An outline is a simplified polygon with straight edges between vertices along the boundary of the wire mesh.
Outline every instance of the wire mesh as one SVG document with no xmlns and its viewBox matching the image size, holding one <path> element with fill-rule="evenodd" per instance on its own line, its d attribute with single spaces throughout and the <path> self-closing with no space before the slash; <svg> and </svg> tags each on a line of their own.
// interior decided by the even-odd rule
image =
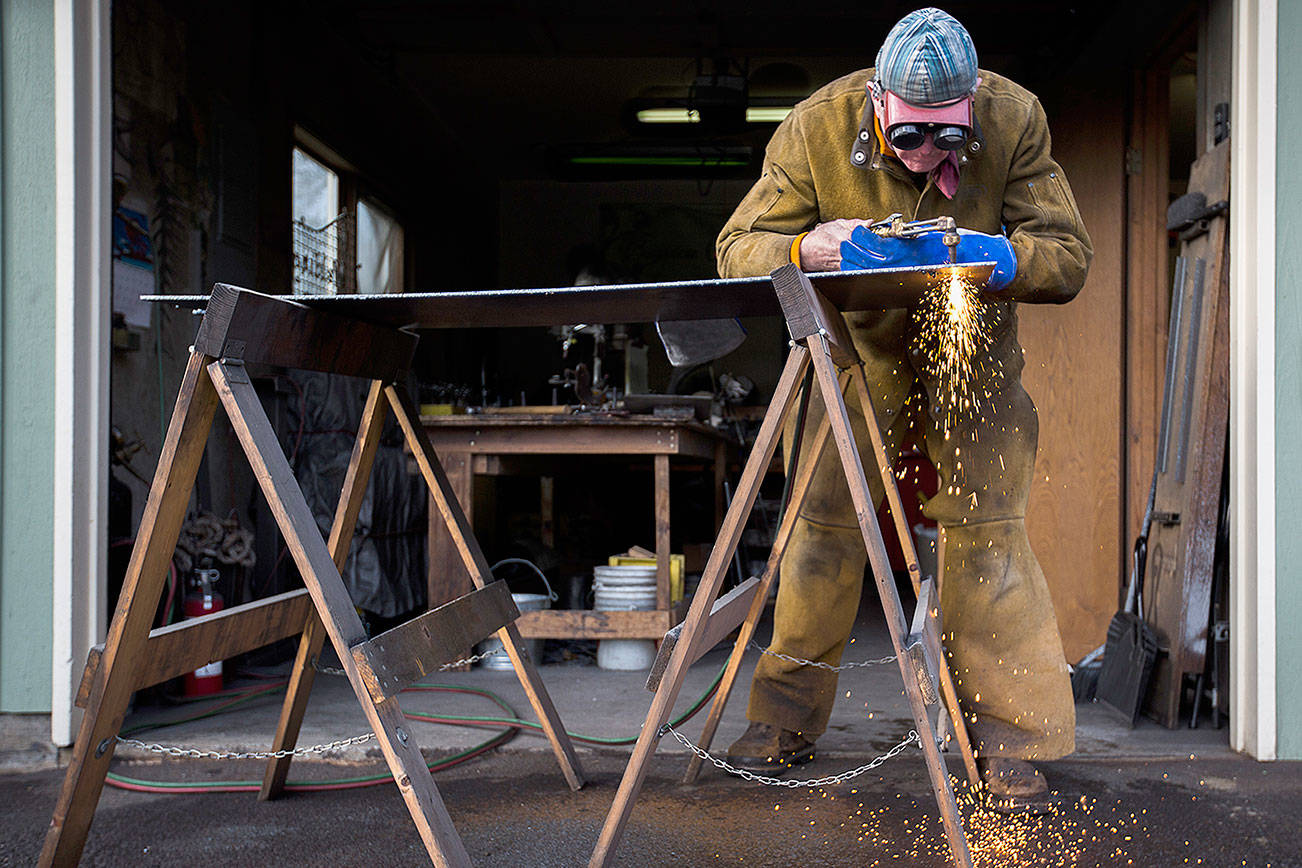
<svg viewBox="0 0 1302 868">
<path fill-rule="evenodd" d="M 330 222 L 318 228 L 311 227 L 302 219 L 293 221 L 293 292 L 297 295 L 314 295 L 352 293 L 357 291 L 357 270 L 355 258 L 356 217 L 351 211 L 344 210 Z"/>
</svg>

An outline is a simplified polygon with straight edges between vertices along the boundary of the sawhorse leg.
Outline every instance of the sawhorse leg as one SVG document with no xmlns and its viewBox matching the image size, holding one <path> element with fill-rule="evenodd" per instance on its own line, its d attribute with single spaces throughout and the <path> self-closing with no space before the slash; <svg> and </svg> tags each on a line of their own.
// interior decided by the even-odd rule
<svg viewBox="0 0 1302 868">
<path fill-rule="evenodd" d="M 855 441 L 847 409 L 836 388 L 836 379 L 827 336 L 821 334 L 810 338 L 821 346 L 810 351 L 823 396 L 835 394 L 835 400 L 825 400 L 831 420 L 833 437 L 837 444 L 876 583 L 912 713 L 920 735 L 921 746 L 954 863 L 969 868 L 972 862 L 957 805 L 939 747 L 917 672 L 906 649 L 910 628 L 901 605 L 867 481 Z M 933 647 L 934 666 L 945 668 L 943 652 Z M 924 612 L 922 617 L 934 619 L 934 615 Z M 864 413 L 871 413 L 871 405 L 866 405 Z M 917 569 L 916 556 L 911 565 Z M 922 597 L 918 605 L 927 605 Z M 883 472 L 891 472 L 888 464 Z"/>
<path fill-rule="evenodd" d="M 92 690 L 39 859 L 40 866 L 72 866 L 80 858 L 131 695 L 137 687 L 132 674 L 144 648 L 184 518 L 218 400 L 205 366 L 213 360 L 198 353 L 191 353 L 160 456 L 103 653 L 100 673 Z"/>
</svg>

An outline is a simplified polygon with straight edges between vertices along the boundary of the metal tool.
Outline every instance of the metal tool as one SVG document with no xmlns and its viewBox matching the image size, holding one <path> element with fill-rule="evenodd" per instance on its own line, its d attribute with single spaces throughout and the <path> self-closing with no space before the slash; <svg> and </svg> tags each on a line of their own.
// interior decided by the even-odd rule
<svg viewBox="0 0 1302 868">
<path fill-rule="evenodd" d="M 956 264 L 957 250 L 960 238 L 955 219 L 950 216 L 942 216 L 925 220 L 905 221 L 901 213 L 894 213 L 882 220 L 874 223 L 868 228 L 880 237 L 905 239 L 918 237 L 929 232 L 944 232 L 942 242 L 949 250 L 949 264 Z"/>
</svg>

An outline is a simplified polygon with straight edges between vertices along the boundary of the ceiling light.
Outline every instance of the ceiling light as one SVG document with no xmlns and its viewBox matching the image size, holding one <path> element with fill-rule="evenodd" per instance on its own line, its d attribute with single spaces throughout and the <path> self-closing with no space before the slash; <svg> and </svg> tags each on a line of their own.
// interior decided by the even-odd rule
<svg viewBox="0 0 1302 868">
<path fill-rule="evenodd" d="M 792 110 L 791 106 L 752 106 L 747 107 L 745 116 L 748 123 L 781 123 Z"/>
<path fill-rule="evenodd" d="M 681 107 L 642 108 L 635 113 L 638 123 L 657 124 L 700 123 L 700 114 L 695 110 Z"/>
</svg>

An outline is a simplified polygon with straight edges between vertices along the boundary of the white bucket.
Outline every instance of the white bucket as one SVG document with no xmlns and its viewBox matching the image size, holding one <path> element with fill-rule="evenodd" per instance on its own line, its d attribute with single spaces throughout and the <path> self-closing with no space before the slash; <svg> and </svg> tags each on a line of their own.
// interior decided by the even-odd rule
<svg viewBox="0 0 1302 868">
<path fill-rule="evenodd" d="M 656 568 L 652 566 L 629 565 L 615 567 L 599 566 L 594 569 L 594 611 L 654 611 L 656 604 Z M 651 640 L 603 639 L 598 642 L 597 666 L 604 669 L 629 671 L 649 669 L 656 657 L 655 643 Z"/>
<path fill-rule="evenodd" d="M 548 594 L 520 593 L 512 593 L 513 600 L 520 613 L 549 609 L 556 596 L 545 576 L 541 571 L 533 567 L 547 588 Z M 511 659 L 504 651 L 501 641 L 494 636 L 483 641 L 476 647 L 476 653 L 481 654 L 496 651 L 500 652 L 484 658 L 481 662 L 482 668 L 494 670 L 512 670 L 513 666 Z M 535 665 L 540 664 L 543 644 L 543 639 L 530 639 L 523 642 L 524 649 Z M 518 562 L 518 559 L 508 559 L 493 565 L 492 570 L 506 563 Z"/>
</svg>

